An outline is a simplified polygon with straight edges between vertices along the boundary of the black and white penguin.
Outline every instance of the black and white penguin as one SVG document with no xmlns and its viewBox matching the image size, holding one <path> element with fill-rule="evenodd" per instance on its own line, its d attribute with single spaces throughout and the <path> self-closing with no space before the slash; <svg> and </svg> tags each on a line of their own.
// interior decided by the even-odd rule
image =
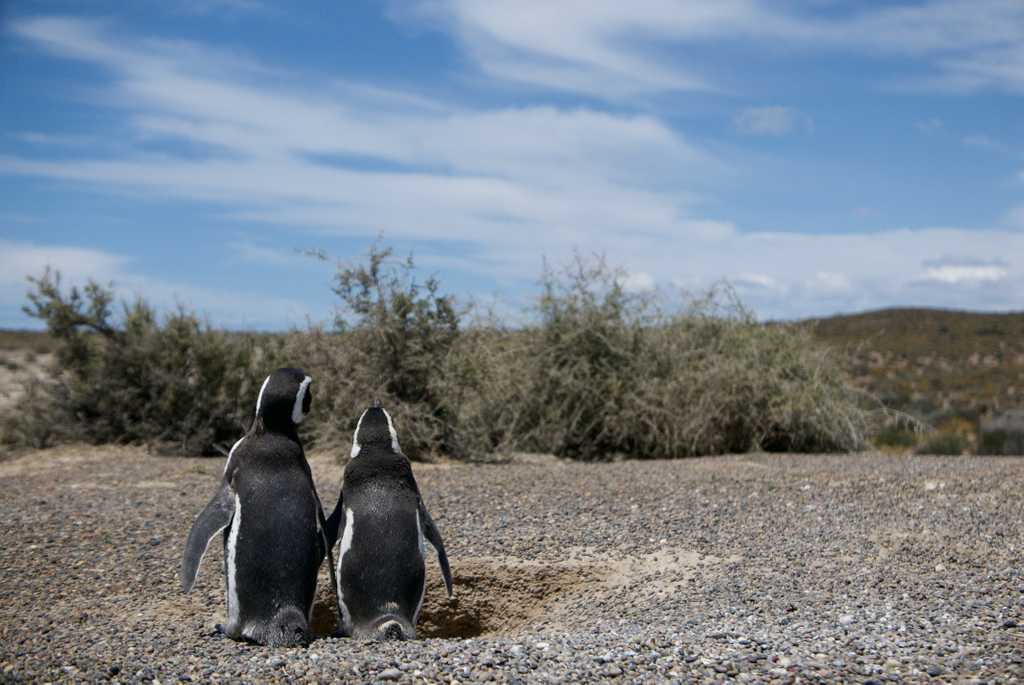
<svg viewBox="0 0 1024 685">
<path fill-rule="evenodd" d="M 425 592 L 425 538 L 436 551 L 448 594 L 452 597 L 452 580 L 448 560 L 440 534 L 424 505 L 408 459 L 402 454 L 391 417 L 378 403 L 363 412 L 356 428 L 350 460 L 345 469 L 338 503 L 327 523 L 329 544 L 341 538 L 336 577 L 342 635 L 365 639 L 413 639 Z"/>
<path fill-rule="evenodd" d="M 284 368 L 274 371 L 260 387 L 253 426 L 230 450 L 219 490 L 193 524 L 185 547 L 181 575 L 182 591 L 189 592 L 193 587 L 201 560 L 211 540 L 219 532 L 223 532 L 227 601 L 227 621 L 219 629 L 230 638 L 275 646 L 307 644 L 310 638 L 309 623 L 320 563 L 328 550 L 324 515 L 296 429 L 309 412 L 312 399 L 311 378 L 300 369 Z"/>
</svg>

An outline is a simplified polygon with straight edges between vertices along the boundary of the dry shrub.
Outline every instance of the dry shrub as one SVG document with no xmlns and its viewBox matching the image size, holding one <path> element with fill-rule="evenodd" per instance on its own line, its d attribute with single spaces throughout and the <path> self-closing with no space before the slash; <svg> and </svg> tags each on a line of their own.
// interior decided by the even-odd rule
<svg viewBox="0 0 1024 685">
<path fill-rule="evenodd" d="M 399 428 L 403 450 L 412 458 L 425 459 L 440 453 L 459 458 L 466 456 L 459 440 L 457 423 L 444 390 L 461 384 L 446 365 L 450 352 L 459 340 L 461 315 L 453 297 L 440 293 L 440 284 L 434 277 L 418 283 L 412 258 L 396 261 L 391 250 L 372 247 L 366 264 L 338 264 L 333 290 L 341 302 L 332 331 L 317 327 L 290 335 L 283 355 L 315 376 L 315 408 L 307 431 L 319 446 L 335 447 L 349 443 L 359 416 L 369 404 L 378 399 L 392 415 Z"/>
<path fill-rule="evenodd" d="M 58 274 L 47 271 L 40 279 L 30 279 L 35 287 L 25 312 L 46 322 L 50 336 L 58 341 L 55 375 L 50 383 L 31 386 L 37 411 L 17 413 L 6 418 L 5 441 L 43 446 L 61 438 L 100 443 L 146 443 L 179 453 L 211 453 L 217 444 L 233 443 L 252 416 L 251 404 L 263 372 L 255 370 L 262 358 L 252 336 L 232 335 L 212 328 L 187 311 L 177 311 L 160 322 L 153 309 L 142 300 L 123 305 L 120 317 L 114 317 L 112 290 L 95 283 L 63 292 Z"/>
<path fill-rule="evenodd" d="M 121 317 L 112 316 L 110 290 L 93 284 L 64 293 L 50 272 L 36 280 L 29 313 L 47 322 L 50 335 L 59 342 L 59 373 L 50 385 L 39 385 L 41 420 L 58 417 L 60 432 L 27 425 L 4 431 L 5 441 L 35 444 L 57 439 L 172 444 L 180 452 L 207 452 L 234 441 L 251 419 L 253 399 L 265 374 L 279 365 L 301 366 L 314 376 L 314 410 L 303 432 L 320 447 L 346 448 L 361 410 L 377 399 L 396 417 L 404 449 L 413 459 L 442 454 L 468 460 L 511 450 L 549 452 L 576 459 L 669 458 L 757 449 L 816 452 L 863 449 L 876 417 L 870 399 L 853 389 L 839 365 L 804 327 L 759 324 L 727 288 L 672 308 L 654 297 L 626 291 L 620 274 L 600 261 L 579 259 L 561 271 L 545 269 L 532 324 L 514 329 L 493 317 L 478 314 L 471 320 L 434 278 L 418 283 L 412 259 L 394 262 L 390 250 L 373 248 L 365 264 L 339 265 L 333 289 L 341 304 L 332 330 L 316 327 L 277 336 L 230 334 L 212 329 L 188 312 L 178 311 L 161 322 L 143 301 L 125 307 Z"/>
<path fill-rule="evenodd" d="M 483 398 L 474 403 L 490 431 L 491 447 L 551 452 L 563 456 L 587 460 L 624 456 L 639 458 L 679 457 L 760 449 L 783 451 L 850 451 L 864 448 L 875 420 L 869 399 L 852 388 L 839 364 L 802 329 L 792 326 L 758 324 L 729 289 L 718 289 L 670 314 L 653 297 L 626 292 L 621 275 L 598 260 L 577 260 L 566 271 L 545 271 L 537 326 L 512 335 L 507 332 L 478 333 L 476 339 L 485 351 L 473 350 L 474 358 L 488 361 L 481 386 Z"/>
</svg>

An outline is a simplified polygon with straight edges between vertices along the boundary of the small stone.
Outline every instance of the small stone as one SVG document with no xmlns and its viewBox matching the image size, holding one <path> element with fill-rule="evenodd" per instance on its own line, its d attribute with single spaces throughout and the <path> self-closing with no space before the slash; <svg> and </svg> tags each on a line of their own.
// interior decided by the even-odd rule
<svg viewBox="0 0 1024 685">
<path fill-rule="evenodd" d="M 1007 629 L 1011 629 L 1017 627 L 1018 623 L 1013 619 L 1009 619 L 1004 621 L 1001 628 Z"/>
<path fill-rule="evenodd" d="M 275 656 L 268 659 L 267 663 L 269 667 L 276 668 L 282 668 L 285 664 L 285 660 L 279 656 Z"/>
<path fill-rule="evenodd" d="M 391 681 L 401 679 L 402 673 L 399 669 L 395 668 L 389 668 L 376 675 L 380 680 L 384 680 Z"/>
<path fill-rule="evenodd" d="M 622 670 L 617 666 L 613 665 L 609 665 L 602 671 L 602 675 L 606 677 L 617 677 L 622 675 Z"/>
<path fill-rule="evenodd" d="M 840 625 L 844 626 L 848 626 L 854 623 L 855 619 L 853 615 L 849 614 L 844 614 L 839 617 L 839 621 Z"/>
<path fill-rule="evenodd" d="M 160 537 L 156 536 L 150 539 L 150 545 L 153 546 L 157 546 L 161 544 L 162 540 Z"/>
<path fill-rule="evenodd" d="M 927 674 L 931 677 L 937 677 L 941 675 L 945 672 L 941 666 L 937 665 L 931 665 L 926 669 Z"/>
<path fill-rule="evenodd" d="M 946 571 L 946 568 L 944 564 L 938 564 L 934 567 L 936 572 L 942 572 Z"/>
<path fill-rule="evenodd" d="M 118 664 L 113 664 L 108 668 L 108 672 L 111 676 L 115 676 L 119 674 L 121 669 Z"/>
</svg>

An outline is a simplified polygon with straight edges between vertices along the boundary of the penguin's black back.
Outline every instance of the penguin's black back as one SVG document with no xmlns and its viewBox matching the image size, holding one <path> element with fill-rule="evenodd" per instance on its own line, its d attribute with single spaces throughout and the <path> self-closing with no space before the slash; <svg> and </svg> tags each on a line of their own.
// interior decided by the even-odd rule
<svg viewBox="0 0 1024 685">
<path fill-rule="evenodd" d="M 354 530 L 351 547 L 344 554 L 339 581 L 355 628 L 371 624 L 384 614 L 396 614 L 413 623 L 422 597 L 425 573 L 418 516 L 419 493 L 407 458 L 383 446 L 367 445 L 346 466 L 343 484 L 344 508 L 352 510 Z"/>
<path fill-rule="evenodd" d="M 237 448 L 226 473 L 241 504 L 241 522 L 238 536 L 235 563 L 239 600 L 244 618 L 270 621 L 282 607 L 295 607 L 305 614 L 313 601 L 317 568 L 321 559 L 321 541 L 318 533 L 317 506 L 310 472 L 301 447 L 291 436 L 268 432 L 247 436 Z"/>
</svg>

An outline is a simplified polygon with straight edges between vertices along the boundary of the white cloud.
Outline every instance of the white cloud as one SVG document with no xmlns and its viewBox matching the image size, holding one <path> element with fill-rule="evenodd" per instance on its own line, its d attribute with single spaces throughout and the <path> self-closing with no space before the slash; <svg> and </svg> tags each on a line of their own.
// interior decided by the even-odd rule
<svg viewBox="0 0 1024 685">
<path fill-rule="evenodd" d="M 501 3 L 484 0 L 424 0 L 412 9 L 397 9 L 393 14 L 421 22 L 426 17 L 453 34 L 484 74 L 504 80 L 616 99 L 652 92 L 721 89 L 701 65 L 664 57 L 656 48 L 666 45 L 723 44 L 728 41 L 797 49 L 838 50 L 873 56 L 879 53 L 925 63 L 931 70 L 928 75 L 903 78 L 909 86 L 965 93 L 982 89 L 1024 93 L 1024 4 L 1016 0 L 935 0 L 907 5 L 890 4 L 837 12 L 827 19 L 797 4 L 764 0 L 693 0 L 683 3 L 666 0 L 547 2 L 540 0 Z"/>
<path fill-rule="evenodd" d="M 24 142 L 37 145 L 56 146 L 79 146 L 95 144 L 99 140 L 95 137 L 91 136 L 60 134 L 55 134 L 27 131 L 13 134 L 15 138 Z"/>
<path fill-rule="evenodd" d="M 748 135 L 781 136 L 798 131 L 811 129 L 813 125 L 811 118 L 807 115 L 793 108 L 781 106 L 749 107 L 739 112 L 734 118 L 734 125 L 739 132 Z"/>
<path fill-rule="evenodd" d="M 189 283 L 168 281 L 141 275 L 132 269 L 131 258 L 96 249 L 57 245 L 46 245 L 20 241 L 0 240 L 0 327 L 18 327 L 27 325 L 20 308 L 27 303 L 27 294 L 32 288 L 27 280 L 29 276 L 41 276 L 47 267 L 59 271 L 64 287 L 82 286 L 90 279 L 106 286 L 112 284 L 115 292 L 122 299 L 144 298 L 162 311 L 170 311 L 180 304 L 207 316 L 218 325 L 236 328 L 277 326 L 285 322 L 301 324 L 310 312 L 304 303 L 279 297 L 258 295 L 244 290 L 230 292 L 197 286 Z"/>
<path fill-rule="evenodd" d="M 0 171 L 83 182 L 105 189 L 120 188 L 224 203 L 226 215 L 242 220 L 294 224 L 353 235 L 477 241 L 485 238 L 513 254 L 561 253 L 569 245 L 588 243 L 592 234 L 629 235 L 639 231 L 662 237 L 691 228 L 698 239 L 722 233 L 724 226 L 688 215 L 698 196 L 684 189 L 725 171 L 725 165 L 649 115 L 612 114 L 581 108 L 530 107 L 486 110 L 449 106 L 402 94 L 344 84 L 314 91 L 310 78 L 294 74 L 276 80 L 261 65 L 202 51 L 198 46 L 176 44 L 171 54 L 154 41 L 108 40 L 101 25 L 66 19 L 45 19 L 17 23 L 16 31 L 50 50 L 102 66 L 114 75 L 109 100 L 126 109 L 132 134 L 207 146 L 207 157 L 142 156 L 106 160 L 0 157 Z"/>
<path fill-rule="evenodd" d="M 851 289 L 851 282 L 849 277 L 844 273 L 820 271 L 814 274 L 813 281 L 823 291 L 827 293 L 848 293 Z"/>
<path fill-rule="evenodd" d="M 742 290 L 751 289 L 775 289 L 779 287 L 779 283 L 773 277 L 763 274 L 746 272 L 732 276 L 729 280 Z"/>
<path fill-rule="evenodd" d="M 0 239 L 0 288 L 20 290 L 22 296 L 28 288 L 26 276 L 40 276 L 48 265 L 59 270 L 68 282 L 80 283 L 90 278 L 102 281 L 110 278 L 113 274 L 118 273 L 128 260 L 124 257 L 95 249 L 65 246 L 56 246 L 48 247 Z"/>
<path fill-rule="evenodd" d="M 651 275 L 645 272 L 640 271 L 638 272 L 631 272 L 621 279 L 621 287 L 628 292 L 646 292 L 654 290 L 655 286 L 655 280 Z"/>
<path fill-rule="evenodd" d="M 363 237 L 422 241 L 419 263 L 480 274 L 501 284 L 533 282 L 545 255 L 557 264 L 578 249 L 605 253 L 613 264 L 626 262 L 636 286 L 675 282 L 696 290 L 731 275 L 753 307 L 766 316 L 790 316 L 901 303 L 995 308 L 1017 306 L 1024 298 L 1022 264 L 1009 257 L 999 282 L 979 278 L 929 278 L 929 262 L 948 254 L 981 262 L 1024 253 L 1024 232 L 952 228 L 883 231 L 869 235 L 830 233 L 815 235 L 748 230 L 701 215 L 702 191 L 711 176 L 729 174 L 729 166 L 652 115 L 545 106 L 481 109 L 430 100 L 416 94 L 315 79 L 306 74 L 280 73 L 259 63 L 189 45 L 115 37 L 101 24 L 64 19 L 24 20 L 13 27 L 21 37 L 58 54 L 106 69 L 110 75 L 108 119 L 124 126 L 126 136 L 189 143 L 193 154 L 185 157 L 139 153 L 119 158 L 62 157 L 46 151 L 32 157 L 0 156 L 0 173 L 34 176 L 84 184 L 103 192 L 124 191 L 218 203 L 221 217 Z M 293 321 L 302 306 L 285 300 L 267 301 L 143 278 L 118 261 L 95 265 L 94 275 L 112 274 L 127 288 L 168 303 L 182 297 L 228 326 L 273 314 Z M 703 20 L 695 19 L 699 4 L 687 5 L 691 36 L 715 35 L 752 3 L 722 2 Z M 582 40 L 575 50 L 592 57 L 594 75 L 604 68 L 603 53 L 569 30 L 568 41 Z M 284 256 L 253 242 L 239 252 L 239 257 L 282 262 Z M 602 5 L 612 21 L 641 22 L 623 17 L 611 4 Z M 561 48 L 553 33 L 546 51 L 556 56 Z M 494 32 L 514 31 L 516 27 L 496 26 Z"/>
<path fill-rule="evenodd" d="M 1004 267 L 992 265 L 983 266 L 971 265 L 947 265 L 928 267 L 924 272 L 922 278 L 927 281 L 938 281 L 943 283 L 956 284 L 968 282 L 988 282 L 1004 280 L 1009 274 Z"/>
<path fill-rule="evenodd" d="M 961 142 L 964 146 L 1003 153 L 1010 153 L 1012 148 L 984 134 L 972 134 L 962 138 Z"/>
<path fill-rule="evenodd" d="M 1024 205 L 1020 205 L 1012 208 L 1006 212 L 1002 219 L 1002 223 L 1007 226 L 1021 230 L 1024 230 Z M 1021 180 L 1024 181 L 1024 173 L 1023 171 Z"/>
<path fill-rule="evenodd" d="M 313 259 L 297 249 L 287 249 L 275 248 L 243 241 L 235 241 L 226 246 L 229 250 L 232 257 L 244 261 L 279 267 L 295 267 L 304 261 L 308 261 Z"/>
</svg>

